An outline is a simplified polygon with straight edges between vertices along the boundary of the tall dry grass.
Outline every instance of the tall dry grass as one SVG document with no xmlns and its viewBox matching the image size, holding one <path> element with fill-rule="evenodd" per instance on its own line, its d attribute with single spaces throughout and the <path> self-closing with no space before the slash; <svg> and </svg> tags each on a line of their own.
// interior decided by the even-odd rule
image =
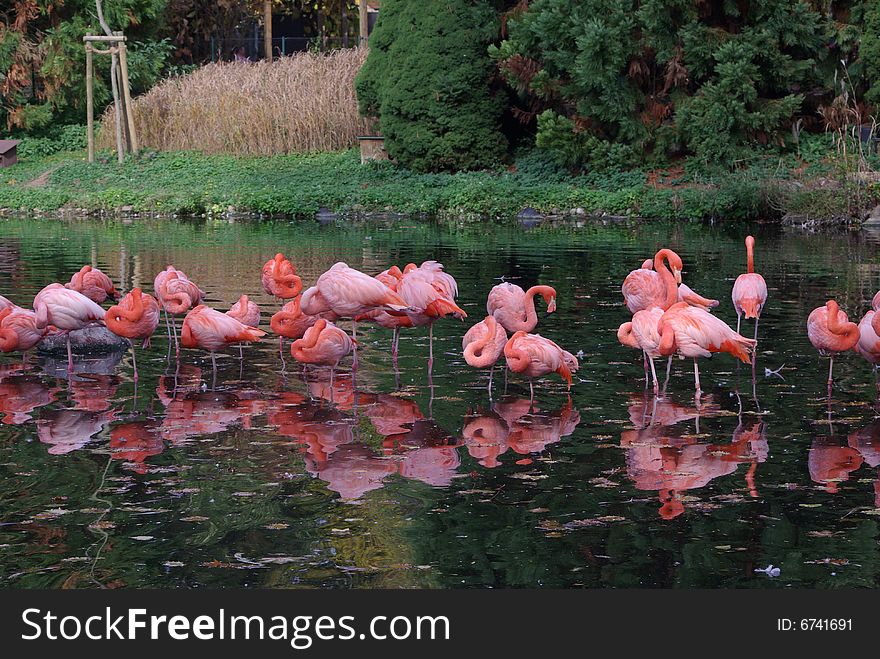
<svg viewBox="0 0 880 659">
<path fill-rule="evenodd" d="M 352 146 L 365 127 L 358 115 L 353 79 L 366 57 L 366 50 L 344 49 L 322 54 L 303 53 L 270 62 L 209 64 L 187 75 L 166 80 L 133 101 L 133 111 L 138 140 L 141 146 L 161 150 L 195 150 L 207 153 L 227 153 L 257 155 L 338 150 Z M 97 141 L 99 148 L 115 148 L 114 110 L 112 106 L 103 115 Z"/>
</svg>

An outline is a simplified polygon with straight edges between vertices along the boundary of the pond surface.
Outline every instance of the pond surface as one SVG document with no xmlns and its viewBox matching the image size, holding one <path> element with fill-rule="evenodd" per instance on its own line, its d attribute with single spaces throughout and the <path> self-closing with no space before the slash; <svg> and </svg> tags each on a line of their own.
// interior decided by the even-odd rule
<svg viewBox="0 0 880 659">
<path fill-rule="evenodd" d="M 124 291 L 139 285 L 151 291 L 154 274 L 172 262 L 208 292 L 207 303 L 224 310 L 245 292 L 262 306 L 264 327 L 278 305 L 261 291 L 259 267 L 279 249 L 290 257 L 308 285 L 338 259 L 372 274 L 392 265 L 437 258 L 457 279 L 468 320 L 437 323 L 433 392 L 426 378 L 427 330 L 404 332 L 398 374 L 391 365 L 388 331 L 363 326 L 357 387 L 344 367 L 332 388 L 322 374 L 304 374 L 290 356 L 282 367 L 276 339 L 220 355 L 215 389 L 208 354 L 184 350 L 178 364 L 161 330 L 138 358 L 141 380 L 134 386 L 130 355 L 78 361 L 73 378 L 53 359 L 0 355 L 0 586 L 17 588 L 128 587 L 805 587 L 880 586 L 880 421 L 873 370 L 855 353 L 837 360 L 834 398 L 825 397 L 826 364 L 807 342 L 804 322 L 810 310 L 832 296 L 858 321 L 880 284 L 877 242 L 870 234 L 809 235 L 762 227 L 647 224 L 541 228 L 494 226 L 453 227 L 404 221 L 361 224 L 200 221 L 0 221 L 0 294 L 29 307 L 34 293 L 49 281 L 65 281 L 86 262 L 101 267 Z M 756 380 L 726 354 L 702 362 L 702 406 L 694 406 L 691 362 L 676 362 L 666 398 L 645 395 L 641 356 L 617 344 L 615 331 L 628 317 L 619 290 L 624 276 L 663 245 L 684 257 L 686 282 L 702 294 L 722 300 L 716 315 L 735 325 L 729 290 L 744 266 L 743 238 L 748 230 L 758 237 L 756 262 L 771 291 L 762 321 Z M 502 276 L 523 286 L 550 284 L 558 291 L 558 311 L 548 317 L 539 302 L 539 332 L 584 357 L 569 397 L 559 379 L 543 381 L 530 411 L 527 381 L 496 375 L 494 401 L 489 400 L 486 374 L 466 367 L 459 348 L 464 329 L 483 317 L 486 293 Z M 755 571 L 773 564 L 782 570 L 776 578 Z"/>
</svg>

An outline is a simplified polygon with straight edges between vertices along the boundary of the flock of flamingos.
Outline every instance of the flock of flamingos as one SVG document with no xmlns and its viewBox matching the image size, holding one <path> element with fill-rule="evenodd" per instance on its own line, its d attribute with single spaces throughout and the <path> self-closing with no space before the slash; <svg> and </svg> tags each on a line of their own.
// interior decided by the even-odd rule
<svg viewBox="0 0 880 659">
<path fill-rule="evenodd" d="M 357 372 L 357 323 L 370 321 L 392 331 L 391 354 L 396 363 L 400 329 L 425 326 L 429 328 L 428 378 L 433 367 L 433 324 L 444 317 L 463 319 L 468 315 L 455 302 L 458 292 L 456 280 L 435 261 L 391 267 L 373 277 L 339 262 L 319 276 L 314 286 L 305 290 L 294 265 L 281 252 L 262 266 L 261 279 L 265 292 L 286 303 L 271 317 L 270 328 L 278 337 L 282 359 L 285 338 L 293 340 L 289 351 L 297 362 L 331 368 L 331 378 L 342 360 L 352 354 L 352 372 Z M 168 338 L 176 347 L 209 351 L 216 376 L 216 351 L 262 339 L 259 306 L 244 295 L 225 313 L 202 304 L 205 293 L 181 271 L 170 265 L 154 280 L 154 296 L 135 288 L 120 298 L 110 278 L 98 269 L 85 265 L 67 284 L 49 283 L 33 299 L 32 309 L 22 308 L 0 295 L 0 352 L 30 351 L 48 334 L 67 335 L 68 371 L 74 369 L 70 333 L 97 324 L 105 324 L 110 331 L 132 342 L 134 380 L 138 379 L 134 342 L 139 340 L 146 347 L 164 317 Z M 668 357 L 666 384 L 673 355 L 694 360 L 695 399 L 701 396 L 698 359 L 721 351 L 753 366 L 758 334 L 758 323 L 769 292 L 762 276 L 754 271 L 754 237 L 746 237 L 747 272 L 737 278 L 731 295 L 738 318 L 736 331 L 710 312 L 720 302 L 700 296 L 681 282 L 682 260 L 672 249 L 662 249 L 626 277 L 621 288 L 626 306 L 634 316 L 617 330 L 620 343 L 643 352 L 646 383 L 652 379 L 655 393 L 660 390 L 654 359 Z M 577 358 L 549 339 L 533 332 L 538 324 L 534 298 L 542 296 L 549 314 L 556 310 L 556 292 L 551 286 L 534 286 L 527 290 L 506 281 L 489 290 L 486 317 L 466 331 L 462 344 L 464 358 L 471 367 L 490 370 L 489 391 L 495 366 L 503 355 L 508 370 L 528 378 L 532 400 L 534 379 L 556 373 L 571 386 L 573 373 L 580 367 Z M 870 310 L 856 326 L 834 301 L 830 301 L 811 312 L 807 321 L 808 339 L 821 354 L 830 356 L 828 387 L 830 396 L 834 354 L 855 349 L 874 365 L 880 364 L 880 315 Z M 742 317 L 755 320 L 754 339 L 739 334 Z M 351 336 L 335 324 L 344 318 L 352 322 Z M 118 302 L 106 310 L 100 305 L 108 299 Z M 880 309 L 880 291 L 871 305 Z M 185 315 L 179 333 L 176 317 Z"/>
</svg>

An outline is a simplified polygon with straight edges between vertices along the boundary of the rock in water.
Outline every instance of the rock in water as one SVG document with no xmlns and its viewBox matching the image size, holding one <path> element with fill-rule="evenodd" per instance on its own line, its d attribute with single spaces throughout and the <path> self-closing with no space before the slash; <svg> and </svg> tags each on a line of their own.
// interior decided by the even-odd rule
<svg viewBox="0 0 880 659">
<path fill-rule="evenodd" d="M 103 325 L 92 325 L 85 328 L 70 332 L 72 351 L 77 354 L 96 354 L 125 351 L 130 345 L 127 340 L 114 334 Z M 67 356 L 67 336 L 62 333 L 50 335 L 43 339 L 37 348 L 39 352 L 52 355 Z"/>
</svg>

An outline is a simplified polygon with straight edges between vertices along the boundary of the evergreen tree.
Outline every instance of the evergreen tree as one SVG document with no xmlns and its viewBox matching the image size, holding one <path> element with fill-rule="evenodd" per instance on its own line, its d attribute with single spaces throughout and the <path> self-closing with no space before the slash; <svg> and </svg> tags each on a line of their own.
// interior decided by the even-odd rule
<svg viewBox="0 0 880 659">
<path fill-rule="evenodd" d="M 515 11 L 508 22 L 510 36 L 497 48 L 490 50 L 504 76 L 530 103 L 531 114 L 537 118 L 537 144 L 549 149 L 567 164 L 602 166 L 613 164 L 629 153 L 652 154 L 657 158 L 684 150 L 709 161 L 731 161 L 748 146 L 781 142 L 802 106 L 806 93 L 818 85 L 817 64 L 828 56 L 828 20 L 802 0 L 765 0 L 709 2 L 702 0 L 535 0 Z"/>
<path fill-rule="evenodd" d="M 484 0 L 448 0 L 420 3 L 404 0 L 389 0 L 383 2 L 378 21 L 370 40 L 370 52 L 355 84 L 362 114 L 378 117 L 388 153 L 402 164 L 418 171 L 459 170 L 489 167 L 496 164 L 506 151 L 507 143 L 499 128 L 503 106 L 502 99 L 490 89 L 493 67 L 486 48 L 499 34 L 499 16 L 492 3 Z"/>
</svg>

